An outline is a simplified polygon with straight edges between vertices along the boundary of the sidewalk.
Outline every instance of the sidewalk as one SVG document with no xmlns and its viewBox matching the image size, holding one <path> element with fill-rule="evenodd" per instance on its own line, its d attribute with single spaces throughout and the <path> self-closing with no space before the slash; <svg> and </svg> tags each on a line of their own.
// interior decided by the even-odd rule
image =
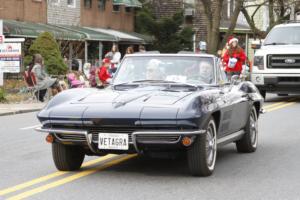
<svg viewBox="0 0 300 200">
<path fill-rule="evenodd" d="M 45 105 L 45 103 L 25 103 L 23 104 L 0 104 L 0 116 L 10 115 L 24 113 L 33 112 L 41 110 Z"/>
</svg>

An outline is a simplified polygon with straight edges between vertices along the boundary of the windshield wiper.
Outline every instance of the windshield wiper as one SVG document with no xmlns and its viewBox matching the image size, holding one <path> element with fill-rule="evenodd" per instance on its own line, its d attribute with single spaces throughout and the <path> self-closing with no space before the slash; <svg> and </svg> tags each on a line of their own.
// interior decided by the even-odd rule
<svg viewBox="0 0 300 200">
<path fill-rule="evenodd" d="M 265 46 L 272 45 L 287 45 L 287 43 L 283 43 L 273 42 L 274 43 L 269 43 L 265 44 Z"/>
<path fill-rule="evenodd" d="M 137 85 L 139 83 L 177 83 L 173 81 L 158 80 L 146 79 L 142 79 L 144 80 L 140 80 L 127 82 L 116 84 L 114 86 L 131 85 Z"/>
</svg>

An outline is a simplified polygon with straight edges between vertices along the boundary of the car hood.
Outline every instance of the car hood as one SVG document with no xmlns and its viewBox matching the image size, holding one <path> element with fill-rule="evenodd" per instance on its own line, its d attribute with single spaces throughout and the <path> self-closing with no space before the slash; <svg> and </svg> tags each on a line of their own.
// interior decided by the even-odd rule
<svg viewBox="0 0 300 200">
<path fill-rule="evenodd" d="M 156 119 L 164 120 L 169 120 L 176 119 L 177 114 L 180 106 L 175 104 L 180 100 L 192 94 L 192 92 L 177 92 L 163 91 L 155 87 L 140 89 L 135 89 L 127 91 L 120 91 L 108 89 L 104 90 L 99 90 L 83 96 L 74 100 L 69 101 L 50 108 L 48 117 L 53 121 L 64 119 L 71 120 L 81 120 L 88 123 L 92 123 L 100 125 L 137 125 L 137 123 L 144 123 L 139 120 L 142 119 L 148 120 L 152 119 Z"/>
<path fill-rule="evenodd" d="M 256 55 L 276 54 L 300 54 L 300 45 L 270 45 L 266 46 L 262 46 L 262 48 L 256 51 Z"/>
</svg>

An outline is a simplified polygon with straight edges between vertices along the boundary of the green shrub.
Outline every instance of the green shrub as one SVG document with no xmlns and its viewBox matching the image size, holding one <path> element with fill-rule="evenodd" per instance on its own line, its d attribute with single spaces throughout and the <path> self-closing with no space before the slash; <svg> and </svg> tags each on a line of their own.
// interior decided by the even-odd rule
<svg viewBox="0 0 300 200">
<path fill-rule="evenodd" d="M 0 102 L 5 102 L 6 100 L 6 94 L 4 89 L 2 88 L 0 88 Z"/>
<path fill-rule="evenodd" d="M 40 34 L 38 38 L 32 44 L 29 49 L 29 55 L 25 56 L 24 63 L 26 67 L 29 64 L 32 59 L 33 55 L 38 53 L 42 55 L 44 59 L 47 72 L 52 75 L 61 75 L 66 74 L 68 68 L 64 62 L 60 51 L 59 46 L 52 34 L 48 32 L 45 32 Z"/>
</svg>

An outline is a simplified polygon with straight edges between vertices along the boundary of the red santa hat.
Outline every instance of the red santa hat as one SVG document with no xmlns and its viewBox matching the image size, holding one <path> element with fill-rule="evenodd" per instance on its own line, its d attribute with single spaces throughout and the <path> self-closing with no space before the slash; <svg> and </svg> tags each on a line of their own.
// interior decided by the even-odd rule
<svg viewBox="0 0 300 200">
<path fill-rule="evenodd" d="M 105 58 L 101 61 L 104 63 L 106 63 L 110 64 L 111 62 L 109 58 Z"/>
<path fill-rule="evenodd" d="M 238 39 L 233 37 L 228 41 L 228 44 L 232 44 L 230 43 L 237 42 L 238 44 Z"/>
</svg>

